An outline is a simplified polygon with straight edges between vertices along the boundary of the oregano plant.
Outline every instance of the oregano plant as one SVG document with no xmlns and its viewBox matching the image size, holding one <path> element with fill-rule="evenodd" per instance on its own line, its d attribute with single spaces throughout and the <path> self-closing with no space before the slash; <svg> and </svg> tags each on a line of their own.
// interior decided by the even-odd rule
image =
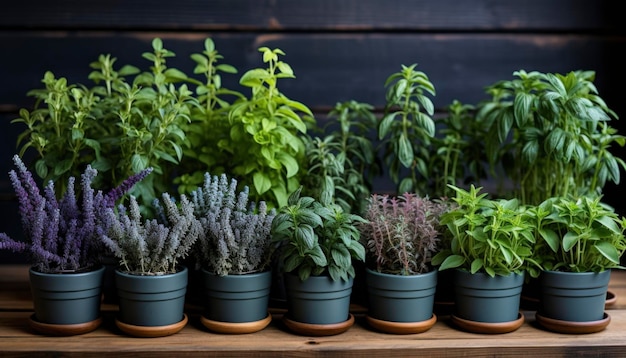
<svg viewBox="0 0 626 358">
<path fill-rule="evenodd" d="M 38 176 L 45 181 L 54 180 L 58 194 L 64 193 L 70 176 L 76 176 L 89 164 L 100 173 L 94 182 L 94 187 L 108 190 L 118 185 L 126 178 L 147 168 L 153 168 L 153 174 L 132 188 L 132 192 L 138 199 L 142 208 L 149 208 L 153 197 L 171 188 L 171 177 L 189 145 L 186 134 L 182 129 L 190 120 L 191 109 L 199 104 L 185 81 L 189 77 L 181 71 L 167 66 L 167 59 L 176 55 L 164 47 L 161 39 L 155 37 L 152 41 L 152 51 L 143 53 L 142 57 L 149 62 L 149 70 L 142 71 L 139 66 L 116 66 L 117 59 L 109 54 L 103 54 L 90 64 L 92 70 L 88 77 L 92 84 L 70 83 L 63 77 L 56 77 L 50 70 L 45 73 L 43 79 L 44 88 L 29 91 L 28 95 L 36 98 L 33 110 L 21 109 L 13 123 L 23 123 L 27 128 L 18 136 L 19 155 L 24 156 L 28 150 L 35 150 L 35 161 L 33 166 Z"/>
<path fill-rule="evenodd" d="M 533 248 L 535 243 L 534 228 L 534 221 L 528 213 L 528 208 L 520 204 L 518 199 L 498 199 L 494 200 L 487 198 L 487 193 L 481 192 L 482 188 L 476 188 L 472 184 L 468 190 L 451 186 L 456 194 L 453 200 L 457 206 L 442 214 L 439 223 L 447 228 L 447 233 L 451 238 L 449 244 L 433 257 L 432 264 L 439 266 L 440 270 L 459 268 L 472 273 L 481 272 L 493 277 L 497 275 L 506 276 L 512 273 L 521 274 L 525 273 L 530 262 L 533 258 Z"/>
</svg>

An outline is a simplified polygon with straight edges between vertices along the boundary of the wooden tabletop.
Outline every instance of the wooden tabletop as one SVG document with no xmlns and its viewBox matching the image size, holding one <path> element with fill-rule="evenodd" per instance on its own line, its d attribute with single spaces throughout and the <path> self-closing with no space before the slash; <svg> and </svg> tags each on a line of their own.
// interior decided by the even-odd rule
<svg viewBox="0 0 626 358">
<path fill-rule="evenodd" d="M 115 305 L 104 304 L 102 308 L 104 322 L 97 330 L 83 335 L 67 337 L 49 337 L 36 333 L 29 327 L 28 320 L 33 311 L 28 282 L 28 268 L 24 266 L 0 265 L 0 357 L 74 356 L 89 357 L 219 357 L 326 357 L 331 356 L 354 357 L 399 357 L 403 356 L 436 357 L 478 357 L 485 356 L 532 357 L 574 357 L 579 356 L 626 357 L 626 272 L 613 271 L 609 290 L 617 296 L 617 301 L 606 308 L 611 321 L 606 329 L 598 333 L 577 335 L 555 333 L 544 330 L 535 323 L 534 311 L 523 311 L 526 320 L 522 327 L 511 333 L 492 335 L 468 333 L 460 330 L 453 326 L 448 316 L 440 316 L 435 326 L 428 331 L 420 334 L 398 335 L 379 333 L 368 326 L 362 311 L 355 309 L 356 323 L 346 332 L 338 335 L 325 337 L 307 337 L 290 332 L 281 321 L 282 313 L 280 309 L 271 310 L 273 317 L 272 323 L 262 331 L 243 335 L 228 335 L 211 333 L 200 322 L 198 310 L 192 307 L 188 309 L 189 322 L 185 328 L 175 335 L 157 338 L 138 338 L 125 335 L 114 325 Z"/>
</svg>

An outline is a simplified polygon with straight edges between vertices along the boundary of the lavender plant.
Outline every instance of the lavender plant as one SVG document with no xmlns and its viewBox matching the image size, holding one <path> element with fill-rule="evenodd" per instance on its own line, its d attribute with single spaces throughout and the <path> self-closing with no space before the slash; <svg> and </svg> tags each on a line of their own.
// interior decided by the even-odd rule
<svg viewBox="0 0 626 358">
<path fill-rule="evenodd" d="M 201 226 L 194 216 L 194 207 L 185 195 L 181 195 L 180 206 L 173 200 L 168 193 L 163 193 L 161 202 L 155 198 L 154 205 L 158 216 L 161 220 L 143 218 L 136 198 L 131 195 L 128 207 L 120 204 L 116 210 L 108 207 L 104 215 L 109 223 L 109 230 L 100 237 L 103 243 L 120 261 L 121 270 L 130 274 L 143 275 L 162 275 L 177 272 L 180 260 L 187 256 L 201 232 Z"/>
<path fill-rule="evenodd" d="M 372 269 L 383 273 L 405 275 L 413 275 L 428 272 L 432 269 L 430 263 L 433 256 L 438 251 L 442 228 L 439 223 L 439 216 L 449 210 L 452 205 L 446 200 L 434 200 L 411 193 L 406 193 L 400 196 L 394 197 L 387 195 L 372 194 L 364 216 L 367 222 L 359 225 L 362 240 L 367 250 L 366 255 L 366 262 Z"/>
<path fill-rule="evenodd" d="M 117 187 L 106 194 L 101 191 L 95 191 L 91 185 L 98 172 L 89 165 L 81 176 L 81 191 L 76 193 L 74 176 L 69 178 L 66 190 L 61 198 L 57 200 L 53 181 L 49 181 L 41 193 L 32 175 L 18 155 L 12 157 L 18 171 L 11 170 L 9 175 L 19 202 L 19 209 L 25 241 L 19 241 L 11 238 L 5 233 L 0 233 L 0 248 L 27 254 L 35 270 L 46 273 L 54 273 L 86 271 L 98 264 L 103 247 L 98 237 L 99 232 L 106 230 L 108 223 L 101 215 L 106 209 L 114 207 L 115 203 L 138 182 L 151 172 L 150 168 L 128 178 Z"/>
<path fill-rule="evenodd" d="M 205 173 L 203 185 L 192 192 L 191 197 L 195 207 L 194 213 L 202 225 L 202 231 L 198 240 L 195 252 L 198 265 L 220 276 L 264 271 L 269 267 L 272 251 L 270 230 L 276 212 L 274 208 L 269 211 L 264 201 L 257 202 L 249 201 L 249 189 L 246 185 L 241 191 L 237 192 L 237 182 L 234 178 L 229 181 L 226 175 L 215 176 Z"/>
</svg>

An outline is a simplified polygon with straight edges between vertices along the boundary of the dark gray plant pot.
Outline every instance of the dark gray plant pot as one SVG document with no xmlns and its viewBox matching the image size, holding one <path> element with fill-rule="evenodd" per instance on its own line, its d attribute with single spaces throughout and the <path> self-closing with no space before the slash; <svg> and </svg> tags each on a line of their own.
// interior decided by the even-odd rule
<svg viewBox="0 0 626 358">
<path fill-rule="evenodd" d="M 116 270 L 116 284 L 119 301 L 119 315 L 117 319 L 122 323 L 135 326 L 163 326 L 175 324 L 183 320 L 185 296 L 188 279 L 188 271 L 187 267 L 182 267 L 177 273 L 165 275 L 151 276 L 133 275 Z"/>
<path fill-rule="evenodd" d="M 240 275 L 234 275 L 220 276 L 203 269 L 202 272 L 202 279 L 204 290 L 204 316 L 210 320 L 235 323 L 252 322 L 258 321 L 267 317 L 270 290 L 272 282 L 272 272 L 270 271 Z"/>
<path fill-rule="evenodd" d="M 557 320 L 579 322 L 597 321 L 603 319 L 606 299 L 606 295 L 610 278 L 610 269 L 599 273 L 585 272 L 581 273 L 545 271 L 541 275 L 541 295 L 539 312 L 543 316 Z"/>
<path fill-rule="evenodd" d="M 427 320 L 431 318 L 433 314 L 434 300 L 437 284 L 437 270 L 418 275 L 405 276 L 381 273 L 366 268 L 366 281 L 367 285 L 369 302 L 368 311 L 368 316 L 381 320 L 395 322 L 419 322 Z"/>
<path fill-rule="evenodd" d="M 328 276 L 310 276 L 306 281 L 302 282 L 297 275 L 288 272 L 285 276 L 285 283 L 287 299 L 288 314 L 291 320 L 303 323 L 316 324 L 321 325 L 345 322 L 349 317 L 350 299 L 353 283 L 353 278 L 348 281 L 334 281 Z"/>
<path fill-rule="evenodd" d="M 102 266 L 92 271 L 77 273 L 53 274 L 37 272 L 31 268 L 29 272 L 31 291 L 33 297 L 35 318 L 38 322 L 50 324 L 65 325 L 79 324 L 94 321 L 100 317 L 100 309 L 103 277 L 105 268 Z"/>
<path fill-rule="evenodd" d="M 522 287 L 524 280 L 524 274 L 512 274 L 508 276 L 501 276 L 497 275 L 493 277 L 483 273 L 478 273 L 472 274 L 464 270 L 456 269 L 454 278 L 455 290 L 455 315 L 466 320 L 478 322 L 492 323 L 509 322 L 517 320 L 519 316 L 520 300 Z"/>
</svg>

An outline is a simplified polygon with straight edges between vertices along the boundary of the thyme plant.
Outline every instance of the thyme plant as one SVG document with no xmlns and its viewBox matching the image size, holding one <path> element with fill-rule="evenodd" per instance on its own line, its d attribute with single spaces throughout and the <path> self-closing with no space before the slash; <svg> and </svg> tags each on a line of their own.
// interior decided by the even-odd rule
<svg viewBox="0 0 626 358">
<path fill-rule="evenodd" d="M 402 275 L 413 275 L 428 272 L 432 270 L 431 260 L 441 247 L 440 241 L 444 228 L 440 226 L 439 219 L 442 214 L 450 209 L 450 203 L 442 200 L 433 200 L 410 193 L 405 193 L 397 198 L 386 195 L 372 194 L 364 218 L 368 221 L 359 225 L 362 241 L 367 250 L 366 255 L 366 263 L 373 270 L 383 273 Z"/>
<path fill-rule="evenodd" d="M 201 225 L 194 215 L 194 205 L 185 195 L 181 195 L 180 204 L 176 203 L 168 193 L 163 193 L 161 202 L 155 198 L 154 205 L 157 209 L 158 216 L 161 220 L 144 218 L 141 213 L 137 199 L 132 195 L 127 207 L 121 203 L 116 209 L 108 207 L 105 211 L 105 218 L 108 222 L 109 229 L 101 234 L 100 238 L 105 246 L 120 260 L 120 269 L 130 274 L 143 275 L 161 275 L 177 272 L 180 261 L 187 256 L 202 231 Z"/>
<path fill-rule="evenodd" d="M 194 214 L 203 226 L 194 251 L 199 266 L 220 276 L 251 273 L 264 271 L 269 267 L 272 253 L 271 237 L 270 233 L 272 222 L 276 214 L 276 209 L 268 210 L 267 205 L 262 201 L 258 203 L 249 200 L 249 190 L 247 186 L 238 192 L 238 182 L 234 179 L 229 180 L 225 174 L 211 177 L 209 173 L 205 173 L 204 184 L 191 193 L 191 199 L 195 207 Z"/>
</svg>

